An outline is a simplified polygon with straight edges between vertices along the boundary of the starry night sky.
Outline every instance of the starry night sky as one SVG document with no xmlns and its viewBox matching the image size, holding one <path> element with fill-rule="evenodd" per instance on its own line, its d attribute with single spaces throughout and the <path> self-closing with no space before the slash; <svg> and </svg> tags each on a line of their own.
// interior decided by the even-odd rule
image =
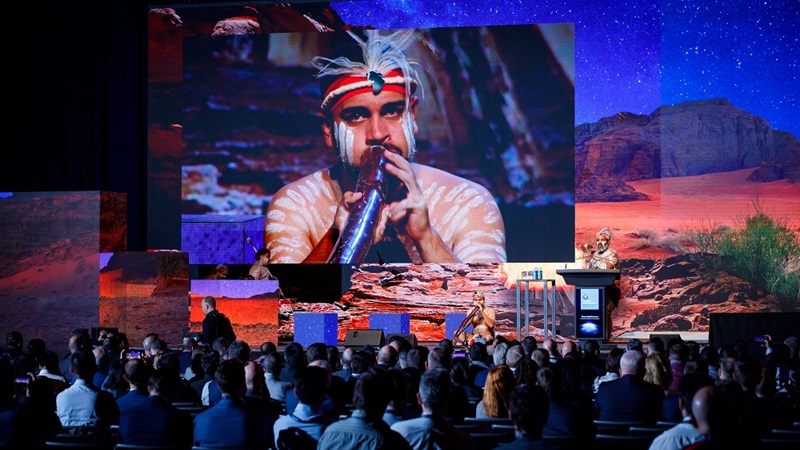
<svg viewBox="0 0 800 450">
<path fill-rule="evenodd" d="M 592 122 L 622 111 L 650 115 L 657 107 L 692 100 L 721 97 L 726 98 L 737 107 L 764 118 L 773 128 L 791 132 L 800 138 L 800 3 L 796 0 L 763 0 L 757 3 L 745 0 L 624 0 L 609 2 L 593 0 L 507 0 L 503 1 L 463 0 L 359 0 L 331 4 L 347 24 L 383 28 L 416 28 L 566 22 L 575 22 L 576 124 Z"/>
</svg>

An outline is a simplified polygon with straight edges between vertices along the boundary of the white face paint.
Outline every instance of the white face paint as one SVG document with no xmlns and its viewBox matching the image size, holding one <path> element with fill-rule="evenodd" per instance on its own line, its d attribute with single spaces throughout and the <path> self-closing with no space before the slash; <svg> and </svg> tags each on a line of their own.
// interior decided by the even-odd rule
<svg viewBox="0 0 800 450">
<path fill-rule="evenodd" d="M 345 167 L 356 167 L 353 154 L 354 134 L 346 125 L 344 122 L 340 122 L 333 127 L 333 134 L 337 149 L 339 153 L 339 158 Z"/>
<path fill-rule="evenodd" d="M 408 147 L 408 155 L 406 159 L 409 161 L 413 161 L 416 149 L 415 143 L 415 139 L 413 131 L 414 127 L 414 119 L 412 114 L 406 111 L 403 118 L 402 123 L 402 129 L 405 136 Z"/>
</svg>

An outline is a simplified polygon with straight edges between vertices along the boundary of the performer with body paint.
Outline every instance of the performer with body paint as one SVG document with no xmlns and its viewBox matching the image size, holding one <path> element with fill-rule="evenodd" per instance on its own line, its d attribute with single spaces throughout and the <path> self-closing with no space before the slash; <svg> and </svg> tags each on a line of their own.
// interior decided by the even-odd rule
<svg viewBox="0 0 800 450">
<path fill-rule="evenodd" d="M 353 236 L 338 236 L 353 218 L 349 217 L 365 194 L 356 190 L 358 179 L 385 180 L 384 186 L 375 197 L 375 208 L 361 208 L 376 216 L 361 222 L 373 224 L 369 229 L 358 229 L 370 248 L 365 261 L 428 263 L 497 263 L 506 261 L 504 222 L 499 209 L 491 194 L 481 185 L 435 168 L 412 162 L 415 152 L 416 114 L 422 91 L 414 61 L 408 60 L 403 51 L 418 38 L 412 30 L 402 30 L 383 37 L 378 30 L 366 30 L 367 38 L 363 40 L 350 31 L 355 43 L 335 58 L 314 57 L 311 62 L 317 69 L 323 95 L 320 110 L 325 143 L 339 153 L 339 164 L 309 174 L 283 187 L 274 195 L 267 211 L 265 227 L 265 245 L 271 252 L 270 263 L 331 262 L 330 257 Z M 363 166 L 380 172 L 366 175 L 361 172 Z M 376 152 L 381 162 L 371 159 Z"/>
</svg>

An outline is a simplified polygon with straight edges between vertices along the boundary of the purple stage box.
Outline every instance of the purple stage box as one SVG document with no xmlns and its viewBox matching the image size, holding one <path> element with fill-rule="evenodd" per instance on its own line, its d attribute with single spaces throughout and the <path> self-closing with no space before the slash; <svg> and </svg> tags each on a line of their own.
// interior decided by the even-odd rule
<svg viewBox="0 0 800 450">
<path fill-rule="evenodd" d="M 446 329 L 445 334 L 445 338 L 452 339 L 457 329 L 466 316 L 466 313 L 446 313 L 445 316 L 445 325 Z M 472 332 L 472 326 L 470 325 L 466 327 L 466 331 L 470 333 Z"/>
<path fill-rule="evenodd" d="M 369 329 L 383 329 L 385 337 L 391 334 L 408 334 L 410 331 L 410 315 L 407 313 L 375 313 L 369 315 Z"/>
<path fill-rule="evenodd" d="M 183 215 L 181 227 L 181 251 L 189 253 L 189 264 L 252 264 L 255 260 L 255 251 L 263 247 L 264 215 Z"/>
<path fill-rule="evenodd" d="M 305 348 L 314 343 L 323 342 L 327 345 L 338 345 L 338 337 L 337 333 L 338 321 L 338 315 L 335 313 L 294 313 L 294 341 L 298 342 Z"/>
<path fill-rule="evenodd" d="M 270 297 L 279 290 L 279 281 L 275 280 L 190 280 L 190 293 L 200 296 L 209 296 L 247 299 L 247 298 Z"/>
</svg>

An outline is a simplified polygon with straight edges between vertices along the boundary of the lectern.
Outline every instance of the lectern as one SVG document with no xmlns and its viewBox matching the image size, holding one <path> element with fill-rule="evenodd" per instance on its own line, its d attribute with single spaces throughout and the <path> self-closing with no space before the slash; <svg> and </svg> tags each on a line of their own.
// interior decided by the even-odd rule
<svg viewBox="0 0 800 450">
<path fill-rule="evenodd" d="M 614 285 L 615 281 L 619 278 L 620 269 L 560 269 L 555 272 L 564 278 L 566 284 L 575 286 L 575 337 L 582 342 L 586 340 L 600 340 L 605 342 L 607 334 L 607 328 L 611 325 L 606 323 L 606 302 L 608 301 L 607 290 Z"/>
</svg>

